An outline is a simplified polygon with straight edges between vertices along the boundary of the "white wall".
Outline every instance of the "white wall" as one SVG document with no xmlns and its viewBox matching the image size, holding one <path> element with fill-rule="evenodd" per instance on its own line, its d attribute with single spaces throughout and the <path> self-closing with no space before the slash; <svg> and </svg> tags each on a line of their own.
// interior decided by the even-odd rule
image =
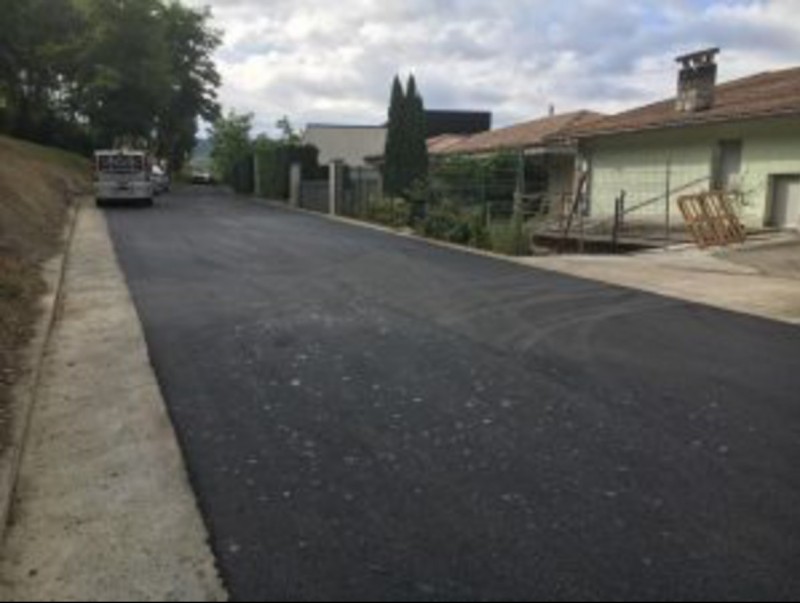
<svg viewBox="0 0 800 603">
<path fill-rule="evenodd" d="M 385 127 L 357 127 L 310 125 L 304 134 L 304 143 L 315 146 L 320 150 L 319 163 L 325 165 L 335 161 L 342 161 L 350 167 L 368 167 L 364 157 L 379 156 L 384 155 L 387 131 Z"/>
</svg>

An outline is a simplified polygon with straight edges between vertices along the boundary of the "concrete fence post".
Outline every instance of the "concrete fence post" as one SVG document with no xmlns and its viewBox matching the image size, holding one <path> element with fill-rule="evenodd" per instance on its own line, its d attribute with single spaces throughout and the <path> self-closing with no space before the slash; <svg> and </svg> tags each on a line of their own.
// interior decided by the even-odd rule
<svg viewBox="0 0 800 603">
<path fill-rule="evenodd" d="M 290 195 L 289 202 L 291 207 L 299 207 L 300 203 L 301 188 L 302 182 L 302 164 L 298 163 L 292 163 L 290 167 Z"/>
<path fill-rule="evenodd" d="M 343 163 L 340 161 L 334 161 L 329 164 L 329 211 L 330 215 L 337 215 L 342 196 L 343 188 Z"/>
</svg>

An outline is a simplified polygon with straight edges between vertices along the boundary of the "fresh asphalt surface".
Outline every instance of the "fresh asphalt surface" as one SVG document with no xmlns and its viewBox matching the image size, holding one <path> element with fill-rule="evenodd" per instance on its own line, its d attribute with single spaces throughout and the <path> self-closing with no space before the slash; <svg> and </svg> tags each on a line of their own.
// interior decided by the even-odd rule
<svg viewBox="0 0 800 603">
<path fill-rule="evenodd" d="M 426 243 L 236 199 L 215 189 L 192 189 L 165 198 L 152 210 L 109 210 L 108 216 L 116 247 L 144 324 L 152 356 L 230 592 L 236 600 L 777 600 L 800 599 L 800 329 L 435 247 Z"/>
</svg>

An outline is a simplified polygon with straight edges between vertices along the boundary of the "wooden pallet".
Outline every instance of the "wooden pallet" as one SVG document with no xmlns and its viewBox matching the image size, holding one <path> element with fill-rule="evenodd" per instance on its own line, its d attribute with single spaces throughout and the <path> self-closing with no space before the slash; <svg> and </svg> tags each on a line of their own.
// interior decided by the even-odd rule
<svg viewBox="0 0 800 603">
<path fill-rule="evenodd" d="M 709 247 L 724 246 L 745 242 L 747 237 L 746 229 L 740 221 L 729 196 L 723 192 L 710 192 L 679 197 L 678 204 L 683 215 L 688 230 L 699 247 L 703 249 Z"/>
</svg>

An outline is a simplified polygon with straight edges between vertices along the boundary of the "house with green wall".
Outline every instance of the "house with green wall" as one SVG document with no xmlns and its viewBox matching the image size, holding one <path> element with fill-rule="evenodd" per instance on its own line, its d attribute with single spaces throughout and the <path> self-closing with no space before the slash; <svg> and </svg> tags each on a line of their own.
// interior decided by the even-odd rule
<svg viewBox="0 0 800 603">
<path fill-rule="evenodd" d="M 750 228 L 800 228 L 800 68 L 764 73 L 717 85 L 717 48 L 679 58 L 680 68 L 677 97 L 595 121 L 587 127 L 572 133 L 579 141 L 579 164 L 588 171 L 586 214 L 593 220 L 600 221 L 613 218 L 617 199 L 624 198 L 628 221 L 679 224 L 682 220 L 678 204 L 679 196 L 715 190 L 727 191 L 735 201 L 743 223 Z"/>
</svg>

